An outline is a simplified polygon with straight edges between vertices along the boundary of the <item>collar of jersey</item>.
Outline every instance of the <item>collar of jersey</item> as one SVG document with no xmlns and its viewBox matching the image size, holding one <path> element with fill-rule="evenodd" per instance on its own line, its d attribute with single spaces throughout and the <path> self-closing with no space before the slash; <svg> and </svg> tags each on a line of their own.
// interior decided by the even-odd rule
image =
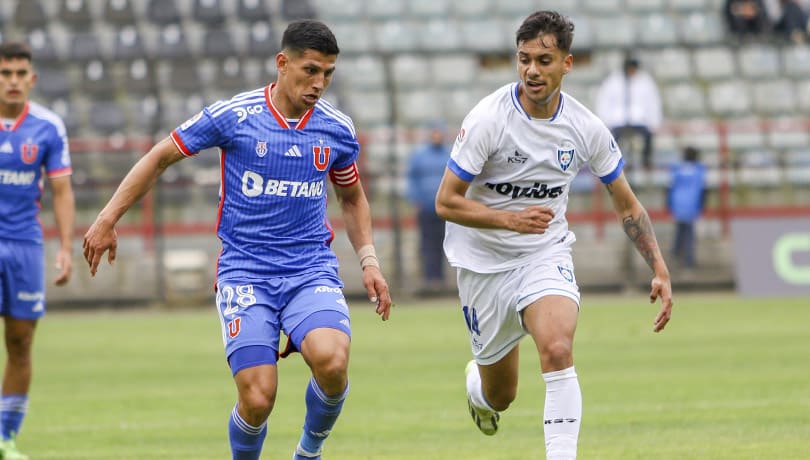
<svg viewBox="0 0 810 460">
<path fill-rule="evenodd" d="M 271 95 L 271 91 L 276 85 L 275 81 L 265 88 L 265 97 L 268 108 L 278 123 L 283 128 L 288 129 L 292 128 L 287 120 L 275 106 L 272 101 Z M 298 121 L 294 128 L 299 130 L 304 128 L 311 116 L 314 110 L 314 106 L 305 112 Z"/>
<path fill-rule="evenodd" d="M 29 111 L 29 102 L 26 102 L 22 111 L 8 131 L 15 131 L 22 123 L 26 117 Z M 0 123 L 0 131 L 6 131 L 4 123 Z"/>
<path fill-rule="evenodd" d="M 522 104 L 519 98 L 519 88 L 522 82 L 518 82 L 514 85 L 514 89 L 512 92 L 512 100 L 513 104 L 518 111 L 524 115 L 527 119 L 531 120 L 535 119 L 529 115 L 527 111 L 523 108 Z M 546 120 L 552 122 L 557 119 L 563 108 L 564 104 L 564 97 L 562 91 L 560 91 L 560 100 L 557 108 L 555 112 L 550 119 L 536 119 L 538 120 Z"/>
</svg>

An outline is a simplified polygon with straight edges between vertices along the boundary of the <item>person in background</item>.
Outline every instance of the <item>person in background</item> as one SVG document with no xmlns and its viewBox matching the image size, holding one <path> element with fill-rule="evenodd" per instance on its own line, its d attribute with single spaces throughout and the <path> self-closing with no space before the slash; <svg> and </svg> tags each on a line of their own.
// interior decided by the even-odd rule
<svg viewBox="0 0 810 460">
<path fill-rule="evenodd" d="M 428 127 L 429 135 L 429 142 L 414 151 L 409 158 L 407 173 L 407 197 L 416 210 L 419 235 L 420 257 L 423 280 L 422 290 L 426 293 L 440 292 L 445 286 L 443 243 L 446 222 L 435 213 L 435 197 L 450 154 L 449 148 L 446 144 L 446 130 L 444 122 L 435 121 Z"/>
<path fill-rule="evenodd" d="M 16 440 L 28 407 L 28 394 L 32 376 L 32 343 L 37 322 L 45 313 L 45 270 L 42 226 L 38 219 L 43 177 L 47 177 L 53 198 L 53 211 L 60 241 L 55 262 L 57 272 L 54 284 L 61 286 L 69 281 L 72 270 L 72 253 L 75 205 L 71 182 L 72 168 L 65 125 L 57 114 L 28 99 L 37 79 L 31 49 L 26 43 L 5 42 L 0 45 L 0 313 L 4 318 L 6 358 L 0 402 L 0 457 L 4 460 L 23 460 L 29 458 L 17 449 Z"/>
<path fill-rule="evenodd" d="M 667 206 L 676 224 L 672 253 L 673 258 L 689 270 L 696 267 L 695 247 L 696 243 L 695 232 L 695 224 L 701 214 L 705 203 L 706 189 L 706 168 L 700 162 L 698 149 L 688 145 L 683 151 L 682 161 L 674 165 L 671 170 L 670 184 L 667 196 Z"/>
<path fill-rule="evenodd" d="M 807 42 L 808 38 L 808 29 L 810 25 L 808 22 L 808 14 L 799 3 L 797 0 L 778 0 L 781 8 L 781 13 L 773 28 L 774 33 L 783 41 L 797 45 Z"/>
<path fill-rule="evenodd" d="M 769 31 L 770 21 L 767 9 L 764 0 L 726 0 L 724 7 L 724 15 L 729 32 L 737 38 L 742 40 L 759 37 Z"/>
<path fill-rule="evenodd" d="M 641 161 L 645 170 L 651 170 L 653 150 L 654 133 L 660 125 L 663 117 L 661 101 L 658 87 L 652 76 L 640 66 L 640 61 L 634 55 L 628 54 L 624 58 L 622 69 L 611 73 L 599 87 L 595 104 L 595 112 L 609 128 L 616 141 L 620 143 L 622 138 L 633 133 L 640 135 L 642 139 Z M 632 166 L 632 159 L 628 167 Z M 629 155 L 633 152 L 624 152 Z"/>
<path fill-rule="evenodd" d="M 237 401 L 229 415 L 227 426 L 233 460 L 255 460 L 260 457 L 278 390 L 278 358 L 299 351 L 312 373 L 304 392 L 306 412 L 299 442 L 292 450 L 294 460 L 320 459 L 323 446 L 341 412 L 349 390 L 348 368 L 352 326 L 335 255 L 330 246 L 335 233 L 327 217 L 327 188 L 330 181 L 345 223 L 347 235 L 360 260 L 363 284 L 380 317 L 387 321 L 393 304 L 373 244 L 371 213 L 356 164 L 360 149 L 352 119 L 321 98 L 331 82 L 339 52 L 336 37 L 324 23 L 312 20 L 291 21 L 282 35 L 281 51 L 274 57 L 278 72 L 275 82 L 211 104 L 172 131 L 135 164 L 84 236 L 84 256 L 94 276 L 104 253 L 108 251 L 108 262 L 115 260 L 117 244 L 115 225 L 128 209 L 144 196 L 168 166 L 215 146 L 220 149 L 222 179 L 217 231 L 223 247 L 217 261 L 216 303 L 225 353 L 237 392 Z M 278 347 L 282 330 L 288 339 L 285 350 Z"/>
</svg>

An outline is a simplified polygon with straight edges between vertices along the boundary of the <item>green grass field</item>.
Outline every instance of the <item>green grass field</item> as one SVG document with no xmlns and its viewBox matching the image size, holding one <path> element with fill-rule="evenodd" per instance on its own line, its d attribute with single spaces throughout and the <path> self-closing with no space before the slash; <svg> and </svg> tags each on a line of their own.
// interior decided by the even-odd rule
<svg viewBox="0 0 810 460">
<path fill-rule="evenodd" d="M 580 459 L 810 459 L 810 301 L 806 299 L 776 300 L 742 300 L 730 295 L 692 294 L 678 297 L 672 322 L 662 335 L 650 332 L 656 309 L 641 295 L 604 297 L 585 294 L 575 348 L 576 365 L 583 391 L 584 411 L 579 447 Z M 35 344 L 35 372 L 29 411 L 17 444 L 34 459 L 229 459 L 226 424 L 236 393 L 223 356 L 214 306 L 194 311 L 140 311 L 49 314 L 40 324 Z M 502 418 L 501 429 L 494 438 L 481 435 L 468 417 L 464 392 L 463 367 L 470 357 L 465 328 L 453 298 L 442 301 L 399 303 L 390 322 L 384 323 L 359 301 L 353 302 L 353 343 L 350 376 L 352 389 L 342 415 L 325 448 L 325 460 L 516 460 L 544 458 L 541 418 L 544 390 L 532 341 L 523 341 L 519 397 Z M 303 392 L 309 373 L 299 355 L 281 361 L 279 397 L 269 424 L 263 459 L 289 460 L 303 419 Z"/>
</svg>

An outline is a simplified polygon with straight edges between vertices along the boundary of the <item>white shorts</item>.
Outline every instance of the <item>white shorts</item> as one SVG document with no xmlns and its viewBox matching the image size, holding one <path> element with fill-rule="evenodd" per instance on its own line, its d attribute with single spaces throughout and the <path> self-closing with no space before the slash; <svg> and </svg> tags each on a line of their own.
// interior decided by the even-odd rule
<svg viewBox="0 0 810 460">
<path fill-rule="evenodd" d="M 470 336 L 471 350 L 476 362 L 483 365 L 493 364 L 501 359 L 516 346 L 527 333 L 523 326 L 521 313 L 523 309 L 544 296 L 555 295 L 570 297 L 579 307 L 580 299 L 579 289 L 575 279 L 570 247 L 561 246 L 559 250 L 546 254 L 534 262 L 512 270 L 495 273 L 478 273 L 461 268 L 457 268 L 458 288 L 464 316 Z"/>
</svg>

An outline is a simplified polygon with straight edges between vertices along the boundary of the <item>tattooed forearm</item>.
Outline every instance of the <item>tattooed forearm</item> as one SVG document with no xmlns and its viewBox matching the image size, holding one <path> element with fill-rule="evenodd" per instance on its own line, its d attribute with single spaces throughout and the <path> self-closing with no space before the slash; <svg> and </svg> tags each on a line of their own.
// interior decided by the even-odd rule
<svg viewBox="0 0 810 460">
<path fill-rule="evenodd" d="M 642 212 L 638 217 L 628 216 L 623 219 L 623 227 L 625 232 L 634 243 L 638 251 L 646 261 L 649 266 L 654 269 L 654 263 L 659 250 L 656 238 L 649 218 L 646 212 Z"/>
</svg>

